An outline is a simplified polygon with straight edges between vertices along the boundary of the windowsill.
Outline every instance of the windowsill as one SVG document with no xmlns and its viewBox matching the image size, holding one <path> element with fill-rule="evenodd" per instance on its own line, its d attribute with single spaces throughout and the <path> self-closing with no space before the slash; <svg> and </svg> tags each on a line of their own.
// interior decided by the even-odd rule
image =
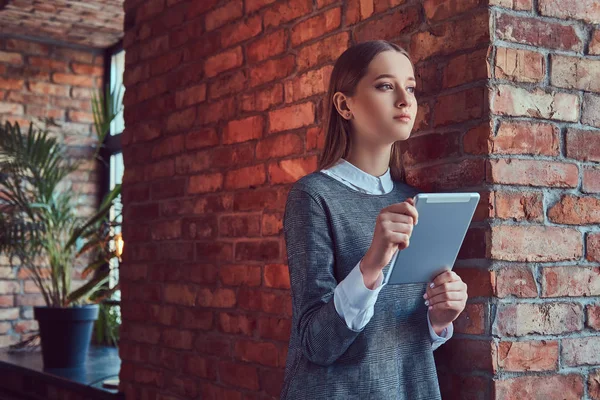
<svg viewBox="0 0 600 400">
<path fill-rule="evenodd" d="M 82 393 L 92 399 L 124 399 L 124 395 L 116 389 L 106 388 L 102 385 L 104 380 L 118 378 L 121 363 L 117 348 L 105 346 L 91 346 L 86 364 L 82 368 L 64 369 L 44 369 L 41 351 L 37 350 L 8 353 L 7 349 L 0 349 L 0 376 L 4 375 L 4 371 L 9 371 L 37 381 L 41 381 L 50 385 Z"/>
</svg>

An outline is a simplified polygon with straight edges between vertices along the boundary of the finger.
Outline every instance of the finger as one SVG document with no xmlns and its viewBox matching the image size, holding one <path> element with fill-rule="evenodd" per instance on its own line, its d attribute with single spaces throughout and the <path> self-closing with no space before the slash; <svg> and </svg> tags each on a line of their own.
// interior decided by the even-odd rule
<svg viewBox="0 0 600 400">
<path fill-rule="evenodd" d="M 405 223 L 407 222 L 402 223 L 398 222 L 399 223 L 393 222 L 389 222 L 384 226 L 388 229 L 393 232 L 405 233 L 406 234 L 411 235 L 413 230 L 413 225 L 410 223 Z"/>
<path fill-rule="evenodd" d="M 446 270 L 435 277 L 429 287 L 433 287 L 441 285 L 444 283 L 448 282 L 457 281 L 462 281 L 458 275 L 453 271 L 449 270 Z"/>
<path fill-rule="evenodd" d="M 410 216 L 413 220 L 415 225 L 418 221 L 418 213 L 415 207 L 409 203 L 407 202 L 403 202 L 401 203 L 396 203 L 389 206 L 389 211 L 394 212 L 392 213 L 404 214 Z"/>
<path fill-rule="evenodd" d="M 467 299 L 465 292 L 456 291 L 454 292 L 447 292 L 441 293 L 425 300 L 425 304 L 429 306 L 448 301 L 466 301 Z"/>
<path fill-rule="evenodd" d="M 459 313 L 463 311 L 466 305 L 467 304 L 463 301 L 445 301 L 436 304 L 432 306 L 428 306 L 428 310 L 431 311 L 455 311 Z"/>
<path fill-rule="evenodd" d="M 424 298 L 431 298 L 438 295 L 442 293 L 451 292 L 466 292 L 466 285 L 464 282 L 460 282 L 454 281 L 456 282 L 447 282 L 439 286 L 432 288 L 427 288 Z"/>
<path fill-rule="evenodd" d="M 385 221 L 388 221 L 396 223 L 401 223 L 413 225 L 413 222 L 412 217 L 404 214 L 390 213 L 389 213 L 385 215 Z"/>
</svg>

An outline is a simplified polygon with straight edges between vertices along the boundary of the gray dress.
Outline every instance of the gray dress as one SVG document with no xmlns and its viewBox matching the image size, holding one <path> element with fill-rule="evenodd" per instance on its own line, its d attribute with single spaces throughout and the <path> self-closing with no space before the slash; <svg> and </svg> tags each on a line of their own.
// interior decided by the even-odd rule
<svg viewBox="0 0 600 400">
<path fill-rule="evenodd" d="M 299 179 L 290 190 L 284 216 L 284 232 L 290 273 L 293 306 L 292 327 L 281 399 L 354 399 L 435 400 L 441 398 L 427 321 L 427 310 L 422 297 L 426 288 L 425 284 L 387 285 L 379 293 L 372 318 L 361 331 L 351 330 L 335 310 L 333 298 L 335 287 L 358 263 L 370 246 L 374 231 L 376 219 L 381 209 L 417 194 L 416 189 L 400 182 L 394 182 L 394 188 L 390 193 L 379 195 L 361 193 L 326 175 L 316 172 Z"/>
</svg>

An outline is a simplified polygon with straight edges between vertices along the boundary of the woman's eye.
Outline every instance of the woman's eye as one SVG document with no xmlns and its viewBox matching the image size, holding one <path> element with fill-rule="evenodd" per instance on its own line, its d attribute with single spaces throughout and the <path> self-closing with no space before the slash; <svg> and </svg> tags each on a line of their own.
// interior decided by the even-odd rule
<svg viewBox="0 0 600 400">
<path fill-rule="evenodd" d="M 408 87 L 407 90 L 408 91 L 411 93 L 415 93 L 416 88 L 414 87 Z"/>
<path fill-rule="evenodd" d="M 378 88 L 381 89 L 386 89 L 393 90 L 393 86 L 391 84 L 385 83 L 386 84 L 379 85 Z"/>
</svg>

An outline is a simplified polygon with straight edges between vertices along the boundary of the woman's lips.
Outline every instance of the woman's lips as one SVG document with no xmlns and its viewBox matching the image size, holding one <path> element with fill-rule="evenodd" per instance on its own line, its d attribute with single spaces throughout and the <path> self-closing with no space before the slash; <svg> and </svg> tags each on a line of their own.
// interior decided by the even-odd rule
<svg viewBox="0 0 600 400">
<path fill-rule="evenodd" d="M 411 121 L 411 117 L 407 115 L 401 115 L 403 116 L 398 116 L 394 117 L 394 120 L 401 122 L 409 122 Z"/>
</svg>

